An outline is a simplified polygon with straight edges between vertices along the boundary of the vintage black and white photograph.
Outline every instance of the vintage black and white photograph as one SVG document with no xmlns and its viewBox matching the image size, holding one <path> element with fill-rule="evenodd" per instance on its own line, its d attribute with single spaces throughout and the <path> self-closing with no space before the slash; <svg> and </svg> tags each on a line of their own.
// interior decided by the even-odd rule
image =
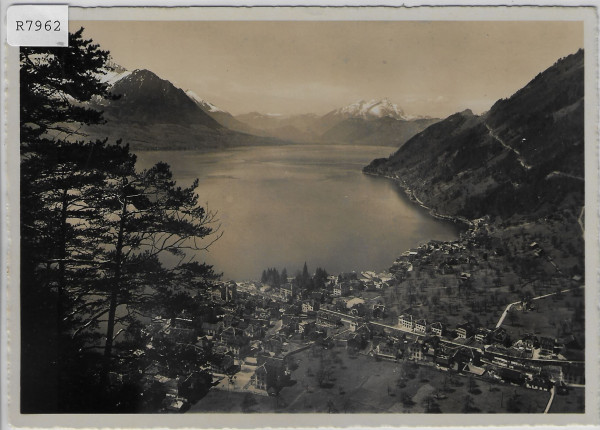
<svg viewBox="0 0 600 430">
<path fill-rule="evenodd" d="M 419 20 L 415 19 L 191 20 L 70 20 L 68 47 L 20 47 L 18 80 L 19 116 L 19 286 L 19 371 L 10 378 L 19 388 L 19 414 L 572 414 L 586 413 L 586 365 L 586 335 L 586 172 L 585 141 L 585 78 L 588 61 L 583 20 Z"/>
</svg>

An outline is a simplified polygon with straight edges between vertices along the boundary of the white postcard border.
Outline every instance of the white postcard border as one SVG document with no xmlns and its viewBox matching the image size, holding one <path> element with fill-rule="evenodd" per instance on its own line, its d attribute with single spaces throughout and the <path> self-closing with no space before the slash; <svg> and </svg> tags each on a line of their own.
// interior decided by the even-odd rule
<svg viewBox="0 0 600 430">
<path fill-rule="evenodd" d="M 2 179 L 3 207 L 9 217 L 2 231 L 7 252 L 2 255 L 6 260 L 8 270 L 5 308 L 7 320 L 7 340 L 8 400 L 8 422 L 14 427 L 120 427 L 216 428 L 303 427 L 334 427 L 465 426 L 497 426 L 599 424 L 598 395 L 598 335 L 598 221 L 598 77 L 597 12 L 595 8 L 486 7 L 334 8 L 330 7 L 298 8 L 281 7 L 269 8 L 203 7 L 194 9 L 174 8 L 164 9 L 146 8 L 70 8 L 70 20 L 340 20 L 582 20 L 585 24 L 585 129 L 586 235 L 586 414 L 521 414 L 475 415 L 453 414 L 432 415 L 412 414 L 362 414 L 340 415 L 302 414 L 234 414 L 130 415 L 27 415 L 19 413 L 19 327 L 20 307 L 18 291 L 19 243 L 19 208 L 18 81 L 18 49 L 4 45 L 7 68 L 4 74 L 7 91 L 4 101 L 7 134 L 2 149 L 3 175 Z"/>
</svg>

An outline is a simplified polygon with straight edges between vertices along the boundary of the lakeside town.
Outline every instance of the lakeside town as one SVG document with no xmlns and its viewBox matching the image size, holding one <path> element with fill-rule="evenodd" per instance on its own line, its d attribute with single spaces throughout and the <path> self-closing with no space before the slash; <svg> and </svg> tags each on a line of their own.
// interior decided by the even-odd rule
<svg viewBox="0 0 600 430">
<path fill-rule="evenodd" d="M 311 276 L 306 265 L 292 277 L 275 269 L 265 270 L 260 281 L 220 282 L 194 297 L 204 310 L 196 315 L 184 313 L 168 320 L 157 316 L 143 331 L 148 344 L 134 353 L 141 358 L 163 339 L 194 346 L 207 360 L 188 369 L 189 377 L 169 377 L 169 369 L 152 364 L 144 372 L 146 398 L 152 400 L 146 407 L 169 412 L 305 412 L 488 412 L 502 410 L 509 412 L 582 412 L 585 381 L 583 325 L 583 278 L 561 272 L 543 246 L 525 235 L 520 249 L 511 249 L 513 257 L 527 258 L 530 271 L 539 275 L 525 280 L 516 262 L 506 258 L 507 244 L 493 234 L 493 228 L 486 219 L 477 220 L 453 242 L 430 241 L 403 253 L 388 271 L 330 274 L 320 267 Z M 115 384 L 127 376 L 113 374 Z M 551 276 L 540 276 L 550 269 L 556 272 Z M 369 392 L 358 395 L 367 383 Z"/>
</svg>

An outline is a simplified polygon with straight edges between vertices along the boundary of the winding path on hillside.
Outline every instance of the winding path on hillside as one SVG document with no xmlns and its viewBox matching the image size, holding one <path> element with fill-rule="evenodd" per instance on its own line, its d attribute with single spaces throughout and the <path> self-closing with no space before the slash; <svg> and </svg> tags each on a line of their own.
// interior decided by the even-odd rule
<svg viewBox="0 0 600 430">
<path fill-rule="evenodd" d="M 574 288 L 567 289 L 556 292 L 534 297 L 530 300 L 537 300 L 545 298 L 561 293 L 561 294 L 582 288 L 584 288 L 584 285 Z M 512 306 L 520 303 L 520 301 L 516 302 L 514 302 L 507 305 L 496 326 L 496 328 L 502 327 L 501 326 L 509 311 Z"/>
<path fill-rule="evenodd" d="M 584 222 L 585 210 L 585 206 L 583 206 L 581 210 L 580 214 L 578 218 L 578 222 L 582 231 L 582 235 L 585 235 L 585 226 Z"/>
<path fill-rule="evenodd" d="M 555 176 L 559 176 L 566 177 L 572 179 L 583 181 L 586 180 L 582 177 L 578 176 L 559 171 L 553 171 L 546 176 L 546 180 Z"/>
<path fill-rule="evenodd" d="M 510 146 L 504 142 L 504 140 L 499 137 L 488 124 L 484 122 L 484 124 L 488 131 L 491 137 L 497 141 L 506 149 L 514 153 L 522 167 L 528 170 L 532 168 L 532 166 L 526 163 L 518 150 Z"/>
</svg>

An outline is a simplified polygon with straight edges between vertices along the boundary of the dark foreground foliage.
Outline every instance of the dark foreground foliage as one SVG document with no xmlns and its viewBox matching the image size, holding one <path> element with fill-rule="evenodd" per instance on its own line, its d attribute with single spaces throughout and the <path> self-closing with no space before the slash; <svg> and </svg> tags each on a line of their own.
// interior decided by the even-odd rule
<svg viewBox="0 0 600 430">
<path fill-rule="evenodd" d="M 78 130 L 84 125 L 104 123 L 102 112 L 87 107 L 93 98 L 118 99 L 98 77 L 108 71 L 109 53 L 85 38 L 82 29 L 70 35 L 69 48 L 22 48 L 20 54 L 21 74 L 21 289 L 21 412 L 26 413 L 108 412 L 156 411 L 163 407 L 165 395 L 153 382 L 159 371 L 176 380 L 179 393 L 186 392 L 190 400 L 210 387 L 211 377 L 198 368 L 206 360 L 206 353 L 184 342 L 161 340 L 158 332 L 148 324 L 154 317 L 172 318 L 198 307 L 196 297 L 218 277 L 210 266 L 193 261 L 194 252 L 203 250 L 218 238 L 215 215 L 198 205 L 197 181 L 187 188 L 179 187 L 173 180 L 169 166 L 162 162 L 142 172 L 135 169 L 136 158 L 122 142 L 88 141 Z M 172 255 L 173 264 L 162 264 L 164 254 Z M 151 355 L 144 346 L 153 341 Z"/>
</svg>

